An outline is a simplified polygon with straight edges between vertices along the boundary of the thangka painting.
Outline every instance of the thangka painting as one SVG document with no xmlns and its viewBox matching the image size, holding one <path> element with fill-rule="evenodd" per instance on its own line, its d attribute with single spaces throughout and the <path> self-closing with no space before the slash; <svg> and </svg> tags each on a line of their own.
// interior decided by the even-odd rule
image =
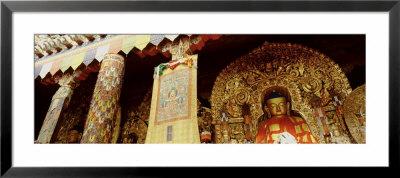
<svg viewBox="0 0 400 178">
<path fill-rule="evenodd" d="M 153 89 L 148 128 L 145 143 L 148 144 L 180 144 L 184 143 L 188 144 L 193 143 L 200 143 L 200 139 L 197 116 L 197 102 L 196 98 L 197 94 L 197 68 L 185 64 L 181 64 L 174 67 L 168 66 L 161 74 L 157 73 L 154 77 Z"/>
<path fill-rule="evenodd" d="M 158 98 L 156 114 L 156 124 L 176 120 L 189 118 L 190 114 L 190 89 L 191 73 L 190 69 L 185 69 L 161 76 L 159 82 Z"/>
</svg>

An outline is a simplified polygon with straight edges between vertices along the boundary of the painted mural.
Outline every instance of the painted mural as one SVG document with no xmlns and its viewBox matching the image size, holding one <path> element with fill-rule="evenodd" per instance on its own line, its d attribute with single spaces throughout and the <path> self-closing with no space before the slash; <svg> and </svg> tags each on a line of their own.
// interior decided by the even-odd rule
<svg viewBox="0 0 400 178">
<path fill-rule="evenodd" d="M 187 119 L 190 114 L 190 107 L 189 102 L 190 104 L 189 97 L 190 99 L 189 92 L 190 91 L 189 84 L 191 79 L 190 76 L 190 69 L 184 69 L 165 75 L 160 78 L 159 91 L 159 99 L 157 105 L 156 124 L 169 121 L 183 119 Z"/>
</svg>

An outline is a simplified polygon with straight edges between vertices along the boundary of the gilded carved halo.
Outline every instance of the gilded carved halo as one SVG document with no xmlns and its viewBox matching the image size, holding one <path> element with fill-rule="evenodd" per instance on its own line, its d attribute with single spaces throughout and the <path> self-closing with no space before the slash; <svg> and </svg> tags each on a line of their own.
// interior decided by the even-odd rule
<svg viewBox="0 0 400 178">
<path fill-rule="evenodd" d="M 225 103 L 229 101 L 237 101 L 234 103 L 240 106 L 245 102 L 251 106 L 250 110 L 253 121 L 253 131 L 256 132 L 258 124 L 258 118 L 264 114 L 261 107 L 262 99 L 265 90 L 272 87 L 281 87 L 287 89 L 291 98 L 291 108 L 302 116 L 310 126 L 314 135 L 316 136 L 320 143 L 326 143 L 320 133 L 320 129 L 310 103 L 311 99 L 316 96 L 329 101 L 329 92 L 337 93 L 341 98 L 345 98 L 352 90 L 347 78 L 340 67 L 328 57 L 323 54 L 302 45 L 287 43 L 272 43 L 266 42 L 262 45 L 249 53 L 237 59 L 221 71 L 214 84 L 210 100 L 211 104 L 212 115 L 214 119 L 218 119 L 223 109 Z M 227 84 L 233 81 L 240 81 L 234 89 L 226 88 Z M 257 133 L 252 133 L 253 137 Z"/>
</svg>

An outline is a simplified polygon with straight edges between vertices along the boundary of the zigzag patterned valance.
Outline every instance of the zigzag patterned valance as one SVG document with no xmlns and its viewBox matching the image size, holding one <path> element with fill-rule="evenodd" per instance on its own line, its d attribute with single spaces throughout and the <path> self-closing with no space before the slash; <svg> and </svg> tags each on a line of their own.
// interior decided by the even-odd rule
<svg viewBox="0 0 400 178">
<path fill-rule="evenodd" d="M 94 60 L 101 62 L 105 54 L 122 52 L 126 54 L 133 52 L 143 58 L 147 55 L 155 56 L 159 52 L 168 57 L 170 56 L 169 52 L 169 48 L 178 37 L 182 36 L 186 36 L 190 41 L 192 51 L 201 49 L 206 41 L 210 39 L 217 39 L 222 35 L 114 35 L 103 40 L 91 43 L 87 45 L 78 47 L 74 49 L 65 51 L 39 59 L 35 63 L 34 75 L 35 79 L 39 77 L 42 79 L 53 76 L 60 71 L 63 73 L 69 69 L 75 70 L 82 65 L 89 66 Z"/>
</svg>

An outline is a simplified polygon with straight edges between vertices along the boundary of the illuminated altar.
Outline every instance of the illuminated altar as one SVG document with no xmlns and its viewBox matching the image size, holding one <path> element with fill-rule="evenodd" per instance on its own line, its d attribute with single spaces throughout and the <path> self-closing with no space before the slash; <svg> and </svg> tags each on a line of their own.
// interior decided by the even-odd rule
<svg viewBox="0 0 400 178">
<path fill-rule="evenodd" d="M 188 140 L 185 136 L 179 143 L 202 143 L 254 144 L 262 124 L 272 116 L 263 108 L 267 97 L 276 92 L 289 104 L 282 106 L 293 122 L 302 124 L 292 126 L 299 133 L 308 131 L 312 137 L 307 137 L 310 143 L 324 143 L 341 144 L 366 142 L 365 84 L 352 88 L 348 78 L 342 68 L 330 57 L 314 49 L 295 43 L 265 42 L 242 55 L 230 60 L 218 73 L 212 84 L 211 90 L 198 94 L 201 84 L 202 67 L 208 68 L 212 66 L 201 66 L 202 60 L 208 60 L 200 55 L 194 60 L 187 60 L 188 56 L 194 55 L 207 45 L 204 39 L 223 40 L 225 35 L 213 37 L 199 35 L 194 38 L 177 35 L 171 42 L 156 47 L 147 45 L 127 48 L 126 41 L 122 38 L 122 45 L 114 50 L 114 54 L 104 54 L 104 59 L 84 67 L 74 63 L 75 69 L 70 71 L 76 84 L 71 83 L 72 79 L 64 80 L 69 66 L 63 68 L 66 74 L 53 71 L 53 76 L 42 73 L 44 64 L 39 72 L 41 82 L 49 84 L 58 83 L 66 89 L 67 99 L 57 100 L 54 96 L 49 111 L 54 110 L 59 115 L 46 116 L 47 122 L 52 124 L 43 125 L 39 135 L 46 135 L 40 138 L 39 143 L 69 143 L 71 130 L 79 130 L 81 143 L 166 143 L 196 129 L 195 137 Z M 129 73 L 131 65 L 124 57 L 135 55 L 141 58 L 147 55 L 155 55 L 161 54 L 170 61 L 153 66 L 152 76 L 155 84 L 146 88 L 140 103 L 133 104 L 120 95 L 126 95 L 125 85 L 134 85 L 128 82 L 124 73 Z M 188 82 L 177 85 L 163 84 L 162 81 L 175 80 L 184 80 L 186 76 L 180 77 L 174 76 L 170 79 L 161 79 L 165 76 L 186 68 L 195 70 L 199 67 L 198 76 L 193 83 Z M 188 121 L 176 119 L 184 117 L 177 107 L 192 109 Z M 182 95 L 186 86 L 197 97 L 187 98 L 188 94 Z M 209 93 L 209 97 L 204 100 L 203 93 Z M 181 130 L 189 127 L 196 127 L 185 131 Z M 66 81 L 63 85 L 58 81 Z M 52 131 L 52 135 L 44 134 Z M 302 138 L 294 138 L 299 142 Z M 189 105 L 185 106 L 187 100 Z"/>
</svg>

